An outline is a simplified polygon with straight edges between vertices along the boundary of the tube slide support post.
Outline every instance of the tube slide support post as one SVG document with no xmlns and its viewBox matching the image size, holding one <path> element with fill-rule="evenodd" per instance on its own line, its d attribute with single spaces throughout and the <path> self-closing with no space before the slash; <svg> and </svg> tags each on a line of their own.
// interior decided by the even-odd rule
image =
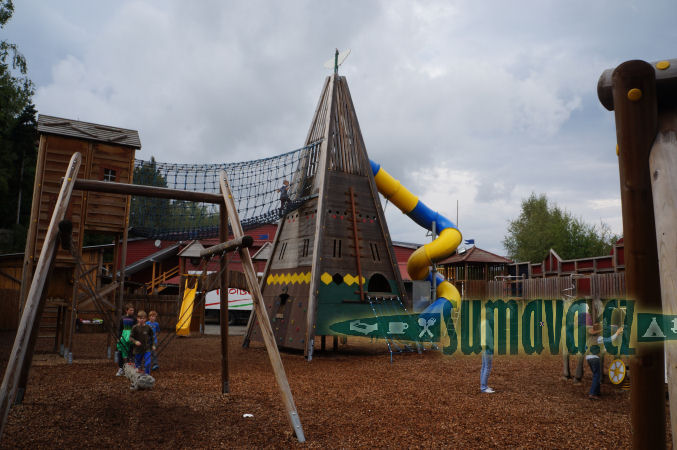
<svg viewBox="0 0 677 450">
<path fill-rule="evenodd" d="M 437 282 L 436 275 L 437 271 L 436 269 L 436 265 L 433 261 L 431 271 L 431 303 L 436 302 Z M 432 221 L 431 232 L 431 242 L 435 240 L 437 236 L 436 229 L 436 221 Z"/>
</svg>

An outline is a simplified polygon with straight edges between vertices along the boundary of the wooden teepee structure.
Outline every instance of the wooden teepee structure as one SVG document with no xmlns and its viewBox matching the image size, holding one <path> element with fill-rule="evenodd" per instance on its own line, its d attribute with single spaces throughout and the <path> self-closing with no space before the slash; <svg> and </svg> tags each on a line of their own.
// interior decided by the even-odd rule
<svg viewBox="0 0 677 450">
<path fill-rule="evenodd" d="M 374 316 L 368 297 L 398 298 L 408 305 L 377 190 L 347 82 L 336 70 L 326 80 L 306 140 L 306 145 L 322 140 L 319 149 L 301 162 L 292 183 L 301 192 L 312 192 L 312 196 L 298 209 L 288 214 L 281 220 L 262 282 L 262 292 L 278 346 L 303 350 L 308 359 L 312 358 L 315 337 L 333 334 L 329 327 L 335 322 Z M 261 333 L 254 317 L 248 325 L 244 346 L 252 339 L 261 341 Z"/>
</svg>

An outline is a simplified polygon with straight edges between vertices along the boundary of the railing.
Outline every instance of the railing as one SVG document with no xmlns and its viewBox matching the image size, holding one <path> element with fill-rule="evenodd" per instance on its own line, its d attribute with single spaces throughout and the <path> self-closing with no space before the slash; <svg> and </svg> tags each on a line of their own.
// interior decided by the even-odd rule
<svg viewBox="0 0 677 450">
<path fill-rule="evenodd" d="M 568 277 L 554 277 L 550 278 L 539 278 L 508 280 L 498 280 L 486 282 L 486 298 L 497 299 L 515 298 L 527 300 L 540 299 L 555 299 L 562 298 L 563 294 L 570 290 L 572 286 L 572 280 Z M 582 279 L 586 280 L 587 285 L 585 289 L 579 289 L 577 296 L 598 297 L 603 299 L 620 298 L 626 298 L 625 272 L 604 274 L 594 274 L 576 279 L 580 283 Z M 476 288 L 475 291 L 480 294 L 482 290 Z M 470 294 L 465 296 L 470 298 Z"/>
<path fill-rule="evenodd" d="M 150 295 L 155 293 L 159 293 L 167 287 L 162 285 L 169 280 L 179 274 L 179 267 L 178 265 L 160 274 L 144 285 L 148 294 Z"/>
</svg>

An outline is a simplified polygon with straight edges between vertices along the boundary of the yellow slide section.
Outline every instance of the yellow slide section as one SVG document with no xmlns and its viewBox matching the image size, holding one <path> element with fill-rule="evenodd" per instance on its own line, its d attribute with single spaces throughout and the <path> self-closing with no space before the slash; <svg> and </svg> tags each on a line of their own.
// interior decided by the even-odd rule
<svg viewBox="0 0 677 450">
<path fill-rule="evenodd" d="M 193 288 L 188 288 L 188 279 L 186 283 L 181 307 L 179 316 L 176 327 L 176 334 L 180 336 L 188 336 L 190 333 L 190 326 L 194 304 L 197 288 L 197 282 Z"/>
</svg>

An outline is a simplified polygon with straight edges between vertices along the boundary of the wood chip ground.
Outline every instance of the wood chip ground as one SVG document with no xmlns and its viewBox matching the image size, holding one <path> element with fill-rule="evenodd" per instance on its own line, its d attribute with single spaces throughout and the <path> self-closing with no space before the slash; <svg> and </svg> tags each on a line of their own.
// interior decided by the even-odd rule
<svg viewBox="0 0 677 450">
<path fill-rule="evenodd" d="M 480 356 L 446 355 L 433 351 L 395 355 L 392 365 L 384 343 L 351 338 L 336 351 L 317 352 L 310 364 L 298 352 L 281 354 L 308 443 L 299 445 L 288 424 L 264 346 L 255 343 L 248 349 L 241 349 L 241 337 L 230 337 L 230 395 L 220 394 L 220 338 L 216 336 L 176 338 L 160 356 L 160 370 L 154 373 L 158 382 L 152 391 L 131 391 L 125 377 L 115 377 L 116 365 L 105 357 L 106 336 L 102 334 L 77 334 L 73 365 L 65 365 L 62 358 L 36 353 L 24 404 L 12 407 L 0 448 L 162 447 L 167 448 L 298 448 L 443 448 L 516 447 L 539 448 L 626 448 L 631 447 L 630 394 L 608 383 L 602 385 L 603 400 L 595 402 L 586 398 L 592 377 L 587 366 L 582 385 L 560 379 L 561 359 L 557 356 L 495 356 L 490 382 L 496 394 L 479 393 Z M 0 364 L 4 373 L 14 334 L 5 331 L 0 334 Z M 666 429 L 670 428 L 666 407 Z"/>
</svg>

